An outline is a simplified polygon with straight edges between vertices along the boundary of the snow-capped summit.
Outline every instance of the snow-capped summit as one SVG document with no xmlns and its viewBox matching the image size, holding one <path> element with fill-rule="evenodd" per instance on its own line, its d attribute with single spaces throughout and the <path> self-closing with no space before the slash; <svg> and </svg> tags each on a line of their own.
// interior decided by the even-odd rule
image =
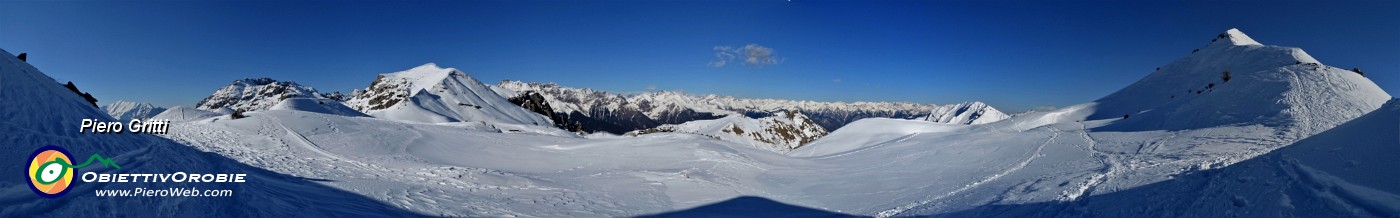
<svg viewBox="0 0 1400 218">
<path fill-rule="evenodd" d="M 772 113 L 772 116 L 760 118 L 753 118 L 737 115 L 733 115 L 713 120 L 699 120 L 678 124 L 669 124 L 646 130 L 634 131 L 631 135 L 661 132 L 676 132 L 698 134 L 736 143 L 748 145 L 763 149 L 780 153 L 786 153 L 826 135 L 827 131 L 800 112 L 790 111 L 778 111 Z"/>
<path fill-rule="evenodd" d="M 1217 39 L 1212 42 L 1215 43 L 1229 43 L 1229 45 L 1262 45 L 1262 44 L 1254 40 L 1236 28 L 1232 28 L 1217 36 Z"/>
<path fill-rule="evenodd" d="M 208 97 L 196 104 L 196 108 L 206 110 L 214 110 L 225 109 L 251 111 L 265 110 L 288 98 L 306 98 L 329 99 L 326 95 L 318 92 L 313 87 L 303 86 L 291 81 L 279 81 L 269 78 L 246 78 L 237 80 L 218 90 Z"/>
<path fill-rule="evenodd" d="M 118 100 L 101 108 L 114 118 L 123 121 L 133 119 L 147 119 L 161 113 L 167 109 L 146 103 L 141 103 Z"/>
<path fill-rule="evenodd" d="M 965 103 L 944 105 L 934 110 L 926 117 L 922 119 L 926 121 L 951 124 L 978 124 L 989 123 L 1006 119 L 1010 116 L 981 102 L 969 102 Z"/>
<path fill-rule="evenodd" d="M 403 71 L 379 75 L 367 89 L 360 91 L 345 103 L 350 107 L 375 117 L 394 120 L 434 123 L 449 122 L 483 121 L 493 123 L 499 123 L 544 126 L 549 126 L 553 123 L 545 117 L 515 105 L 485 85 L 461 71 L 453 68 L 441 68 L 435 64 L 429 63 Z"/>
<path fill-rule="evenodd" d="M 1260 124 L 1268 126 L 1300 126 L 1298 134 L 1314 133 L 1374 110 L 1391 97 L 1370 80 L 1355 72 L 1322 64 L 1299 48 L 1265 45 L 1261 45 L 1238 30 L 1232 29 L 1221 34 L 1210 44 L 1187 56 L 1162 67 L 1144 78 L 1119 91 L 1097 100 L 1097 112 L 1088 119 L 1129 118 L 1110 127 L 1123 130 L 1188 129 L 1237 124 Z"/>
</svg>

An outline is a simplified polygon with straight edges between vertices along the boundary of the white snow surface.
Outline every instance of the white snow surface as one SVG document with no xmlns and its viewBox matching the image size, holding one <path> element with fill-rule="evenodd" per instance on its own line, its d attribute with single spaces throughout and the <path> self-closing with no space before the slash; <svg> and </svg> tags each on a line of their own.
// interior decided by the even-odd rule
<svg viewBox="0 0 1400 218">
<path fill-rule="evenodd" d="M 966 128 L 966 125 L 961 125 L 899 119 L 879 118 L 868 118 L 851 123 L 839 130 L 831 133 L 803 148 L 792 151 L 789 155 L 797 157 L 809 157 L 830 155 L 852 151 L 889 142 L 895 142 L 918 134 L 929 133 L 950 132 Z"/>
<path fill-rule="evenodd" d="M 346 116 L 369 116 L 354 109 L 344 105 L 337 101 L 329 99 L 303 98 L 287 98 L 268 109 L 271 110 L 294 110 Z"/>
<path fill-rule="evenodd" d="M 128 121 L 132 119 L 148 119 L 166 110 L 166 108 L 159 107 L 146 103 L 141 103 L 119 100 L 100 108 L 106 111 L 109 115 L 119 120 Z"/>
<path fill-rule="evenodd" d="M 188 121 L 197 120 L 224 115 L 228 113 L 223 113 L 198 109 L 184 106 L 175 106 L 153 117 L 155 119 L 161 119 L 168 120 L 173 122 L 178 121 Z"/>
<path fill-rule="evenodd" d="M 369 87 L 346 102 L 348 106 L 375 117 L 394 120 L 429 123 L 460 122 L 473 122 L 482 121 L 490 123 L 551 126 L 552 122 L 546 117 L 510 103 L 507 99 L 499 95 L 488 86 L 454 68 L 442 68 L 430 63 L 404 71 L 382 75 Z"/>
</svg>

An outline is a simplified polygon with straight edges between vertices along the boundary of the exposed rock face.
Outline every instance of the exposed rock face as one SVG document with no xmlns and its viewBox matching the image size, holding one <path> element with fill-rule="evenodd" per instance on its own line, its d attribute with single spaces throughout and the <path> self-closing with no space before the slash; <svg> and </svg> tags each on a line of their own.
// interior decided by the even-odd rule
<svg viewBox="0 0 1400 218">
<path fill-rule="evenodd" d="M 67 82 L 64 86 L 71 91 L 83 98 L 85 101 L 89 103 L 94 107 L 101 108 L 96 104 L 97 100 L 89 93 L 80 91 L 71 81 Z"/>
<path fill-rule="evenodd" d="M 196 109 L 209 110 L 216 110 L 227 108 L 232 110 L 255 111 L 267 109 L 288 98 L 302 98 L 333 99 L 317 92 L 314 88 L 303 86 L 291 81 L 279 81 L 268 78 L 248 78 L 237 80 L 216 91 L 211 95 L 196 104 Z"/>
<path fill-rule="evenodd" d="M 549 104 L 541 95 L 533 91 L 528 91 L 517 96 L 507 99 L 511 102 L 533 112 L 543 115 L 548 116 L 555 126 L 563 129 L 577 132 L 582 130 L 581 128 L 581 124 L 572 122 L 568 119 L 568 115 L 554 112 L 553 108 Z"/>
<path fill-rule="evenodd" d="M 505 81 L 493 90 L 504 95 L 518 95 L 529 92 L 536 93 L 550 106 L 554 114 L 558 114 L 577 126 L 577 129 L 586 132 L 607 132 L 617 134 L 622 134 L 630 131 L 653 128 L 663 124 L 677 124 L 695 120 L 716 119 L 732 112 L 713 109 L 706 111 L 698 111 L 686 106 L 678 105 L 673 101 L 658 101 L 654 99 L 630 98 L 626 96 L 588 89 L 578 89 L 563 87 L 552 84 L 525 83 Z"/>
</svg>

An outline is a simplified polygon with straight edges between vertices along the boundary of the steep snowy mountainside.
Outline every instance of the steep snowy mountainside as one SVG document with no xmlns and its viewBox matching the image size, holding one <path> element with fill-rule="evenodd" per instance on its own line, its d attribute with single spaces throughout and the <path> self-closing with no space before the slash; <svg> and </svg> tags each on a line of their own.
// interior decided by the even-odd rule
<svg viewBox="0 0 1400 218">
<path fill-rule="evenodd" d="M 291 81 L 279 81 L 269 78 L 247 78 L 234 81 L 228 85 L 217 90 L 212 94 L 196 104 L 196 109 L 211 110 L 227 109 L 236 110 L 252 111 L 265 110 L 287 98 L 309 98 L 328 99 L 327 94 L 333 97 L 340 95 L 336 93 L 328 94 L 319 93 L 312 87 L 300 85 Z"/>
<path fill-rule="evenodd" d="M 939 123 L 956 124 L 981 124 L 999 121 L 1010 117 L 1010 116 L 995 109 L 981 102 L 969 102 L 949 105 L 944 105 L 933 111 L 926 117 L 921 120 Z"/>
<path fill-rule="evenodd" d="M 1400 156 L 1400 101 L 1391 100 L 1379 109 L 1330 129 L 1255 158 L 1222 168 L 1190 172 L 1166 181 L 1100 195 L 1089 196 L 1079 201 L 987 205 L 967 210 L 938 214 L 943 217 L 1048 217 L 1074 214 L 1110 217 L 1132 217 L 1144 214 L 1170 214 L 1174 216 L 1195 217 L 1229 216 L 1234 217 L 1393 217 L 1400 213 L 1400 186 L 1395 182 L 1400 176 L 1400 171 L 1392 170 Z"/>
<path fill-rule="evenodd" d="M 155 119 L 163 119 L 175 122 L 197 120 L 224 115 L 226 114 L 218 112 L 213 111 L 203 110 L 185 106 L 175 106 L 159 114 L 151 117 Z"/>
<path fill-rule="evenodd" d="M 751 118 L 737 115 L 733 115 L 713 120 L 702 120 L 692 121 L 680 124 L 668 124 L 649 129 L 630 132 L 629 135 L 670 132 L 698 134 L 716 138 L 727 141 L 756 147 L 780 153 L 786 153 L 826 135 L 827 131 L 814 123 L 807 117 L 799 112 L 791 111 L 772 112 L 773 116 L 761 118 Z"/>
<path fill-rule="evenodd" d="M 166 108 L 159 107 L 146 103 L 139 103 L 119 100 L 102 107 L 110 116 L 119 120 L 144 119 L 150 118 L 166 110 Z"/>
<path fill-rule="evenodd" d="M 369 116 L 354 109 L 344 105 L 339 101 L 331 99 L 299 98 L 288 98 L 268 109 L 271 110 L 294 110 L 311 112 L 347 116 Z"/>
<path fill-rule="evenodd" d="M 91 166 L 75 169 L 84 172 L 120 174 L 195 172 L 206 173 L 246 173 L 246 183 L 167 183 L 151 182 L 73 183 L 68 188 L 68 193 L 55 199 L 44 198 L 29 190 L 29 180 L 17 175 L 29 166 L 18 162 L 0 165 L 0 171 L 12 172 L 14 176 L 0 177 L 0 200 L 5 205 L 0 211 L 0 217 L 84 217 L 97 216 L 176 217 L 208 216 L 212 214 L 232 214 L 269 217 L 324 216 L 362 217 L 373 216 L 421 216 L 372 199 L 307 180 L 248 166 L 223 156 L 198 150 L 171 140 L 148 134 L 102 134 L 78 133 L 76 123 L 83 119 L 116 120 L 93 106 L 83 98 L 58 84 L 50 77 L 4 50 L 0 51 L 0 102 L 24 102 L 0 107 L 0 130 L 7 134 L 0 134 L 0 155 L 14 159 L 24 158 L 45 144 L 59 146 L 76 156 L 101 155 L 118 164 L 121 168 L 108 168 L 104 166 Z M 208 190 L 234 190 L 233 197 L 100 197 L 95 195 L 96 190 L 133 190 L 138 188 L 151 190 L 177 188 Z M 159 206 L 134 209 L 134 205 Z"/>
<path fill-rule="evenodd" d="M 350 107 L 375 117 L 394 120 L 434 123 L 453 122 L 471 122 L 482 121 L 492 123 L 535 125 L 549 126 L 553 123 L 546 117 L 515 105 L 485 85 L 465 73 L 453 68 L 442 68 L 430 63 L 400 72 L 379 75 L 367 89 L 359 91 L 354 97 L 346 102 Z"/>
<path fill-rule="evenodd" d="M 615 129 L 629 131 L 650 128 L 660 124 L 676 124 L 692 120 L 713 119 L 726 114 L 741 114 L 754 118 L 770 117 L 774 111 L 794 111 L 802 113 L 827 130 L 833 130 L 860 119 L 875 117 L 910 119 L 927 118 L 940 109 L 947 114 L 937 114 L 937 118 L 948 117 L 947 122 L 976 123 L 990 123 L 1008 116 L 989 106 L 964 110 L 950 109 L 946 106 L 897 102 L 824 102 L 771 99 L 747 99 L 715 95 L 696 96 L 674 91 L 662 91 L 625 95 L 590 89 L 566 87 L 551 83 L 531 83 L 516 81 L 503 81 L 496 86 L 499 92 L 511 95 L 528 91 L 540 93 L 549 101 L 556 113 L 568 115 L 569 119 L 583 122 L 586 130 L 595 131 L 601 129 L 611 132 Z M 588 120 L 596 120 L 612 126 L 590 125 Z M 956 105 L 986 105 L 977 102 Z"/>
<path fill-rule="evenodd" d="M 1120 130 L 1187 129 L 1236 124 L 1256 123 L 1265 125 L 1302 127 L 1294 135 L 1305 135 L 1320 131 L 1375 109 L 1391 97 L 1370 80 L 1356 73 L 1339 68 L 1323 65 L 1299 48 L 1262 45 L 1236 29 L 1230 29 L 1196 52 L 1162 67 L 1155 72 L 1119 91 L 1098 100 L 1098 111 L 1089 119 L 1102 119 L 1129 115 L 1131 119 L 1108 128 Z"/>
</svg>

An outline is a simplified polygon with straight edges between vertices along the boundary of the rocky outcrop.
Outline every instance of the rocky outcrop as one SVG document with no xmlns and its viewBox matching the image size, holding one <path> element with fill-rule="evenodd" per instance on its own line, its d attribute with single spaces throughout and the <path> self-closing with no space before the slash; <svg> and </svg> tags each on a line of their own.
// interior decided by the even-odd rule
<svg viewBox="0 0 1400 218">
<path fill-rule="evenodd" d="M 233 110 L 254 111 L 265 110 L 288 98 L 303 98 L 332 99 L 323 94 L 318 92 L 313 88 L 301 85 L 291 81 L 279 81 L 269 78 L 247 78 L 234 81 L 228 85 L 217 90 L 208 97 L 196 104 L 196 109 L 211 110 L 217 110 L 225 108 Z"/>
</svg>

